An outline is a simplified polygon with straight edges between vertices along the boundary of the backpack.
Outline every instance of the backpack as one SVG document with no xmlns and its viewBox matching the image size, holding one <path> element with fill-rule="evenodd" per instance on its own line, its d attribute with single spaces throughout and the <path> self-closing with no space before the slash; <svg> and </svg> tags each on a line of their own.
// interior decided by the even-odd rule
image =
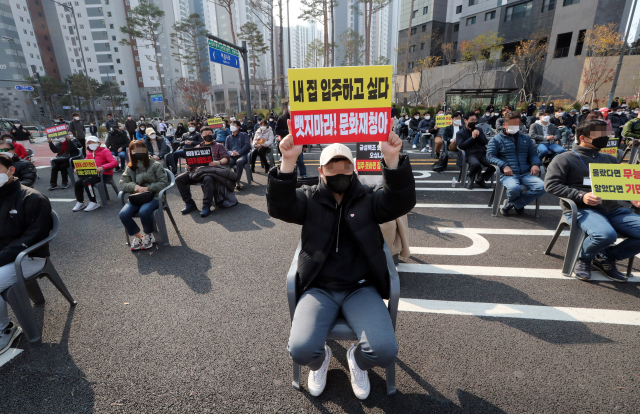
<svg viewBox="0 0 640 414">
<path fill-rule="evenodd" d="M 442 152 L 437 162 L 432 166 L 432 170 L 436 172 L 440 173 L 446 170 L 448 166 L 448 148 L 446 148 L 448 143 L 444 142 L 445 149 Z"/>
</svg>

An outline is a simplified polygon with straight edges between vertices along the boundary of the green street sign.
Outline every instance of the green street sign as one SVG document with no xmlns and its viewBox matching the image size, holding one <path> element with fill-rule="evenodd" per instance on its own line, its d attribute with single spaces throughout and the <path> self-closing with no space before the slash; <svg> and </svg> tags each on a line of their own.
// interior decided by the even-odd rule
<svg viewBox="0 0 640 414">
<path fill-rule="evenodd" d="M 238 57 L 239 56 L 239 52 L 235 49 L 234 49 L 210 39 L 208 39 L 208 46 L 211 48 L 216 49 L 222 52 L 233 55 Z"/>
</svg>

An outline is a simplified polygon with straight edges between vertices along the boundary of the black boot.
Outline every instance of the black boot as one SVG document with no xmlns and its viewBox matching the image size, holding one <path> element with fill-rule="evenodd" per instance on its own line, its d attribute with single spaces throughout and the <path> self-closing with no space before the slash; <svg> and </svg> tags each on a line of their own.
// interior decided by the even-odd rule
<svg viewBox="0 0 640 414">
<path fill-rule="evenodd" d="M 468 190 L 472 190 L 474 187 L 475 175 L 471 176 L 470 174 L 468 177 L 467 175 L 467 183 L 466 187 Z"/>
</svg>

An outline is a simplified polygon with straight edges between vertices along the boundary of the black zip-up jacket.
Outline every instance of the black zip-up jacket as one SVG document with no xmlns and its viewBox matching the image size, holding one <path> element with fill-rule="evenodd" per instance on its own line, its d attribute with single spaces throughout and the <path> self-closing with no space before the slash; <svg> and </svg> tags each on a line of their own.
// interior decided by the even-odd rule
<svg viewBox="0 0 640 414">
<path fill-rule="evenodd" d="M 79 139 L 85 138 L 86 133 L 84 123 L 81 121 L 72 120 L 68 127 L 68 131 L 73 134 L 74 138 L 81 138 Z"/>
<path fill-rule="evenodd" d="M 485 156 L 487 151 L 486 146 L 488 143 L 488 139 L 482 130 L 478 129 L 479 135 L 476 139 L 472 138 L 472 131 L 471 131 L 465 127 L 461 127 L 457 134 L 456 139 L 457 146 L 460 150 L 464 150 L 467 156 L 472 155 L 479 157 Z"/>
<path fill-rule="evenodd" d="M 196 131 L 192 132 L 187 132 L 181 136 L 181 141 L 183 144 L 183 148 L 193 148 L 200 144 L 204 142 L 200 134 Z M 185 141 L 192 141 L 191 144 L 186 144 Z"/>
<path fill-rule="evenodd" d="M 621 207 L 617 201 L 613 200 L 604 200 L 596 206 L 592 206 L 586 205 L 583 201 L 583 195 L 592 191 L 591 186 L 583 184 L 585 178 L 589 177 L 588 165 L 592 163 L 609 164 L 617 164 L 617 159 L 612 155 L 601 153 L 596 149 L 587 148 L 574 144 L 572 150 L 559 154 L 554 157 L 547 170 L 545 180 L 545 189 L 547 193 L 560 197 L 567 198 L 573 200 L 579 209 L 593 209 L 597 211 L 609 212 L 617 208 Z M 571 212 L 570 208 L 561 203 L 564 212 Z"/>
<path fill-rule="evenodd" d="M 37 178 L 37 174 L 36 169 L 33 163 L 29 161 L 20 159 L 15 153 L 12 158 L 14 165 L 15 171 L 15 175 L 19 180 L 22 185 L 32 188 Z"/>
<path fill-rule="evenodd" d="M 125 129 L 130 133 L 135 133 L 137 128 L 137 123 L 132 118 L 131 120 L 127 120 L 125 123 Z"/>
<path fill-rule="evenodd" d="M 51 208 L 49 200 L 39 192 L 31 188 L 22 185 L 16 180 L 0 187 L 0 237 L 0 267 L 14 262 L 18 255 L 27 248 L 46 238 L 49 234 L 52 227 Z M 49 257 L 49 245 L 45 245 L 30 254 L 31 257 Z M 17 213 L 11 213 L 14 209 Z"/>
<path fill-rule="evenodd" d="M 349 196 L 344 198 L 342 206 L 338 206 L 333 196 L 323 184 L 296 189 L 297 173 L 286 174 L 280 173 L 278 168 L 271 169 L 268 176 L 267 200 L 269 215 L 287 222 L 302 225 L 301 239 L 302 247 L 298 262 L 298 291 L 302 292 L 309 287 L 324 265 L 331 247 L 335 245 L 341 207 L 349 229 L 371 268 L 371 283 L 376 287 L 383 298 L 388 298 L 390 289 L 386 259 L 383 248 L 384 241 L 379 225 L 396 219 L 410 212 L 416 204 L 415 182 L 407 155 L 401 155 L 397 169 L 388 169 L 382 159 L 383 185 L 375 187 L 362 185 L 358 180 L 351 185 Z"/>
<path fill-rule="evenodd" d="M 130 143 L 130 140 L 127 135 L 123 132 L 119 130 L 111 130 L 105 144 L 110 151 L 116 151 L 121 148 L 126 151 Z"/>
<path fill-rule="evenodd" d="M 16 141 L 23 141 L 30 140 L 32 136 L 31 137 L 31 133 L 28 130 L 24 129 L 22 125 L 18 128 L 14 127 L 11 131 L 11 134 Z"/>
<path fill-rule="evenodd" d="M 289 133 L 287 122 L 290 118 L 290 114 L 289 113 L 285 113 L 279 117 L 276 123 L 276 135 L 279 136 L 284 139 Z"/>
</svg>

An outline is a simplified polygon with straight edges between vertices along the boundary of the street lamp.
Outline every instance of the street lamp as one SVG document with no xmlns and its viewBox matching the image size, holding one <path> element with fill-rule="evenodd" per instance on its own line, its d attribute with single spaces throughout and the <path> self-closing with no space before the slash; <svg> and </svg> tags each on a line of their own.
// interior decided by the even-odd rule
<svg viewBox="0 0 640 414">
<path fill-rule="evenodd" d="M 93 112 L 94 117 L 95 125 L 99 125 L 95 104 L 89 79 L 88 71 L 86 65 L 81 40 L 81 36 L 79 34 L 76 17 L 73 7 L 70 2 L 67 4 L 60 3 L 54 0 L 49 0 L 63 7 L 65 11 L 72 14 L 75 28 L 75 32 L 78 40 L 81 56 L 84 68 L 85 75 L 87 84 L 87 88 L 90 96 L 91 107 Z"/>
</svg>

